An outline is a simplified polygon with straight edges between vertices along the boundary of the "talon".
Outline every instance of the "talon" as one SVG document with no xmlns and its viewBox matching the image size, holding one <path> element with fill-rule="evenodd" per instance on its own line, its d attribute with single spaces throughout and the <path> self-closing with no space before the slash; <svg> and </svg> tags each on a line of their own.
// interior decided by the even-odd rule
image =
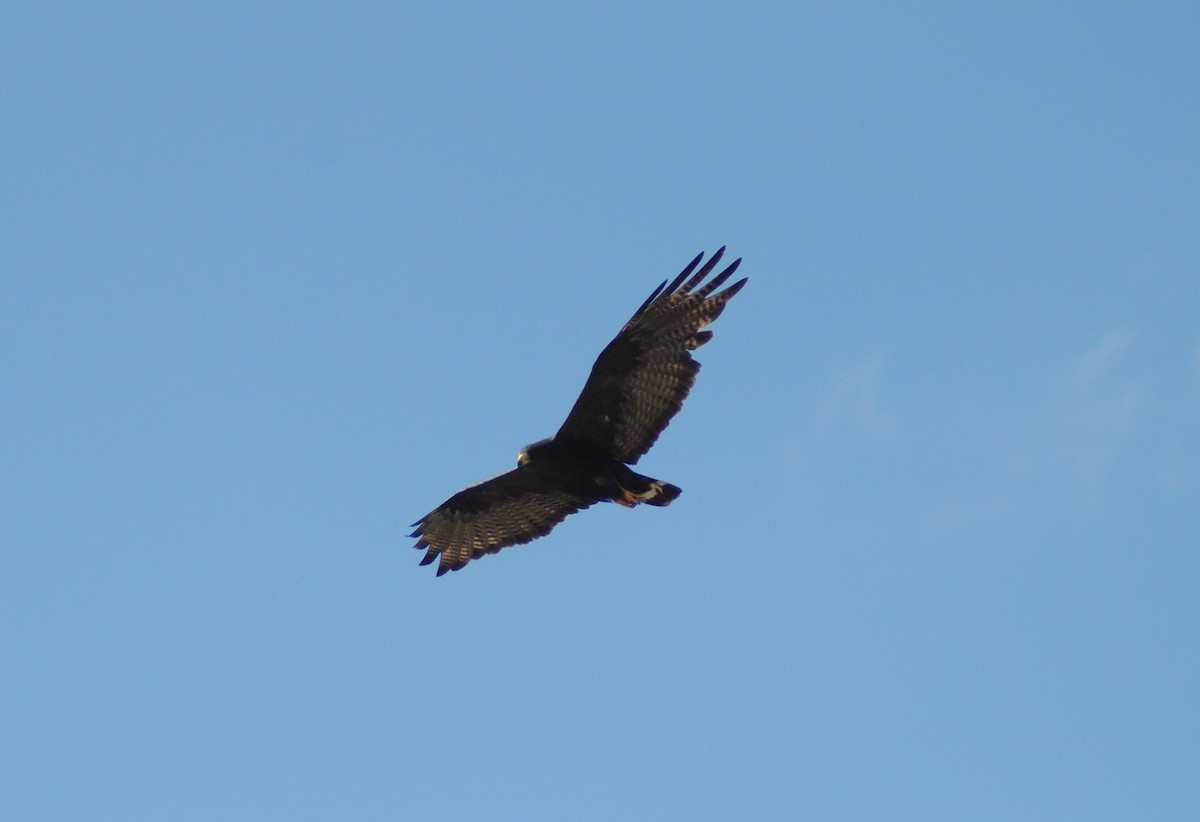
<svg viewBox="0 0 1200 822">
<path fill-rule="evenodd" d="M 632 508 L 636 506 L 640 500 L 638 495 L 626 489 L 622 489 L 622 496 L 614 499 L 615 502 L 625 507 Z"/>
</svg>

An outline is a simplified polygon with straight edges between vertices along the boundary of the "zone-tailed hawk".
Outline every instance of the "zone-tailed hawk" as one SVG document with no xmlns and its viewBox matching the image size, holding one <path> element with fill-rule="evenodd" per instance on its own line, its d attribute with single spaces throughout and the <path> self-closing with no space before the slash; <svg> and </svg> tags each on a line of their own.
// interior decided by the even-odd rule
<svg viewBox="0 0 1200 822">
<path fill-rule="evenodd" d="M 728 301 L 748 282 L 745 278 L 714 294 L 741 264 L 738 259 L 701 287 L 724 253 L 723 246 L 696 272 L 704 253 L 699 254 L 673 281 L 660 284 L 598 357 L 582 392 L 557 434 L 521 450 L 516 468 L 457 493 L 415 524 L 416 549 L 428 549 L 420 564 L 427 565 L 440 556 L 438 575 L 461 568 L 472 559 L 546 535 L 568 515 L 601 501 L 613 501 L 631 508 L 641 502 L 665 507 L 682 493 L 678 486 L 638 474 L 628 468 L 647 452 L 682 406 L 701 366 L 689 353 L 709 341 L 713 332 L 704 329 L 719 317 Z"/>
</svg>

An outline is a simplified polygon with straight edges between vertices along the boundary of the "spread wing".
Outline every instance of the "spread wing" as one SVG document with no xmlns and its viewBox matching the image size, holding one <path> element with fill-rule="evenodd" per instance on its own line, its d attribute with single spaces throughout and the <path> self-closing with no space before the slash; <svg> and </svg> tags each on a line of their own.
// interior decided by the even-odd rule
<svg viewBox="0 0 1200 822">
<path fill-rule="evenodd" d="M 525 543 L 547 534 L 568 515 L 598 502 L 598 498 L 581 497 L 550 484 L 533 470 L 520 467 L 459 492 L 414 524 L 417 528 L 410 536 L 419 538 L 415 548 L 428 550 L 420 564 L 427 565 L 440 555 L 438 575 L 461 568 L 471 560 L 511 545 Z"/>
<path fill-rule="evenodd" d="M 659 286 L 598 357 L 582 392 L 559 431 L 558 437 L 574 437 L 592 442 L 622 462 L 633 464 L 648 451 L 681 407 L 693 385 L 701 365 L 689 353 L 710 340 L 713 332 L 702 330 L 718 318 L 727 303 L 747 282 L 744 278 L 723 291 L 714 293 L 734 272 L 742 260 L 736 260 L 711 281 L 694 291 L 714 269 L 725 250 L 723 246 L 692 276 L 704 255 L 699 255 L 672 281 Z"/>
</svg>

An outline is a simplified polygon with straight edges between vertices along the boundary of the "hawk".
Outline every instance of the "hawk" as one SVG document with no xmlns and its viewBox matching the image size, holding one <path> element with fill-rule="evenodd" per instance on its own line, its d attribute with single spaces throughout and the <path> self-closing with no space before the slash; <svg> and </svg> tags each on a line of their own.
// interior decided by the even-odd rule
<svg viewBox="0 0 1200 822">
<path fill-rule="evenodd" d="M 710 340 L 713 332 L 705 329 L 719 317 L 728 302 L 748 282 L 745 277 L 722 291 L 717 291 L 738 268 L 740 258 L 704 284 L 724 254 L 723 246 L 697 271 L 704 254 L 699 255 L 674 279 L 658 286 L 598 357 L 579 397 L 556 434 L 521 450 L 516 468 L 458 492 L 414 524 L 417 549 L 426 549 L 421 566 L 439 560 L 437 575 L 459 570 L 472 560 L 546 535 L 569 515 L 599 502 L 611 501 L 631 508 L 641 503 L 666 507 L 682 493 L 678 486 L 636 473 L 631 468 L 653 445 L 687 398 L 701 366 L 690 353 Z"/>
</svg>

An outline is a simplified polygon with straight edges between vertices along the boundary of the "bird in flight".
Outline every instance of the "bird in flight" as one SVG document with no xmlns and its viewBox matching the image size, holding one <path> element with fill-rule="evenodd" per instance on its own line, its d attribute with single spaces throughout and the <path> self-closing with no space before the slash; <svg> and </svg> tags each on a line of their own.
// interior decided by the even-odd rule
<svg viewBox="0 0 1200 822">
<path fill-rule="evenodd" d="M 745 277 L 722 291 L 716 291 L 739 268 L 740 257 L 702 286 L 724 254 L 723 246 L 701 268 L 702 252 L 674 280 L 660 284 L 598 357 L 583 390 L 557 434 L 521 449 L 516 468 L 458 492 L 414 524 L 415 548 L 426 550 L 421 566 L 439 559 L 438 575 L 459 570 L 473 559 L 544 536 L 569 515 L 599 502 L 611 501 L 630 508 L 642 503 L 666 507 L 682 493 L 680 487 L 636 473 L 630 468 L 651 448 L 688 396 L 701 366 L 690 353 L 710 340 L 713 332 L 705 329 L 719 317 L 728 302 L 748 282 Z"/>
</svg>

